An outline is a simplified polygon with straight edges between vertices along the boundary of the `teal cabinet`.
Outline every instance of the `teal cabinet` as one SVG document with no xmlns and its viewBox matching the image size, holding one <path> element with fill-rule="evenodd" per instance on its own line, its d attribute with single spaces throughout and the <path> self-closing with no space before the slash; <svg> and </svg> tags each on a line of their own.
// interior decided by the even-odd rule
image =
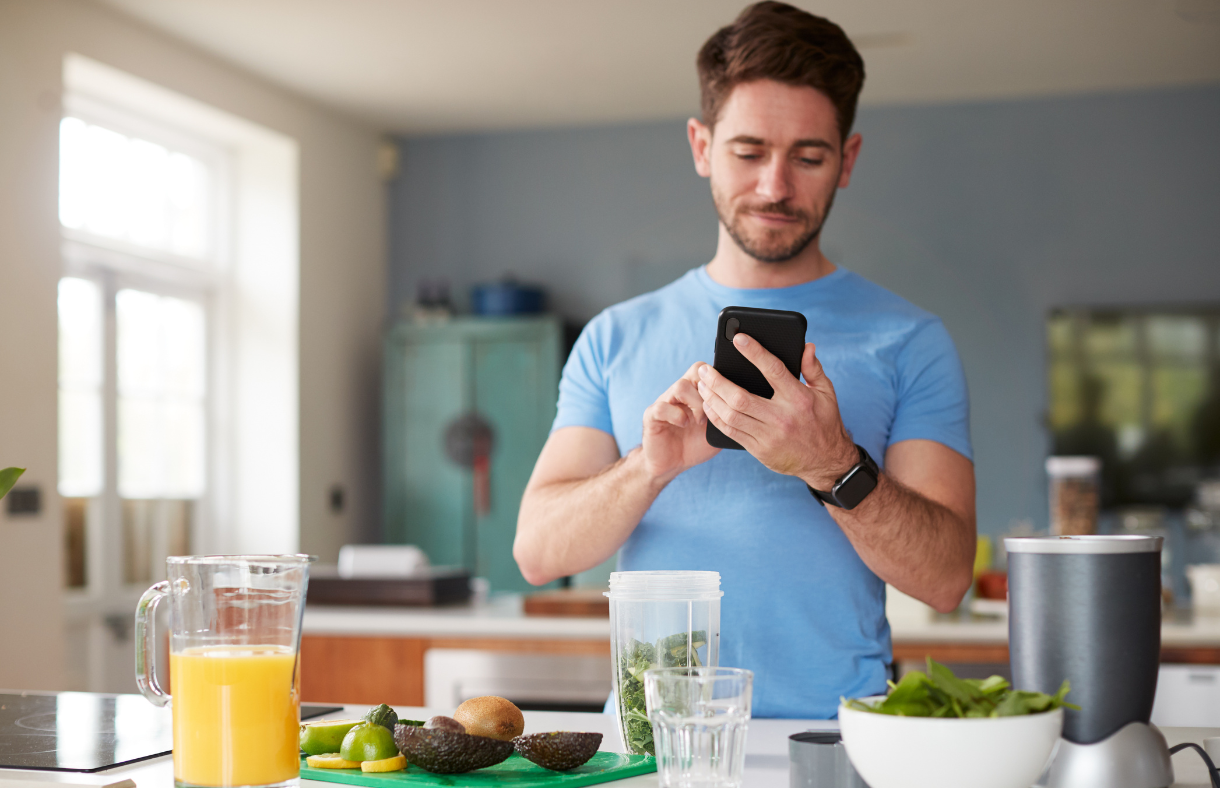
<svg viewBox="0 0 1220 788">
<path fill-rule="evenodd" d="M 560 367 L 560 322 L 554 315 L 514 319 L 462 318 L 435 325 L 400 324 L 388 333 L 385 345 L 384 439 L 385 494 L 385 534 L 387 542 L 417 544 L 435 565 L 460 565 L 489 580 L 494 591 L 521 591 L 533 588 L 523 579 L 511 555 L 521 497 L 554 418 Z M 490 451 L 484 452 L 481 439 L 490 434 Z"/>
</svg>

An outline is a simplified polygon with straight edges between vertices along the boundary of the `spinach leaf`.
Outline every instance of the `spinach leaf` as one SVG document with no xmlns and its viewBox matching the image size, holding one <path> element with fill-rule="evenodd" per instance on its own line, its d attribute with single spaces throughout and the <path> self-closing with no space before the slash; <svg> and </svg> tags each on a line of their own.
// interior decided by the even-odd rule
<svg viewBox="0 0 1220 788">
<path fill-rule="evenodd" d="M 843 699 L 845 707 L 857 710 L 900 716 L 950 718 L 977 718 L 1015 716 L 1040 713 L 1062 707 L 1078 710 L 1077 706 L 1065 701 L 1071 685 L 1065 680 L 1055 695 L 1012 689 L 1008 681 L 999 676 L 992 676 L 986 679 L 959 679 L 945 666 L 929 658 L 927 662 L 927 672 L 911 671 L 896 684 L 890 681 L 890 692 L 882 701 L 870 704 L 854 699 Z"/>
<path fill-rule="evenodd" d="M 707 645 L 707 632 L 696 631 L 689 634 L 684 632 L 661 638 L 655 644 L 631 640 L 621 652 L 617 668 L 619 675 L 619 695 L 617 699 L 628 749 L 633 753 L 655 755 L 652 727 L 647 715 L 643 676 L 647 669 L 659 667 L 701 667 L 704 663 L 697 650 Z"/>
<path fill-rule="evenodd" d="M 618 668 L 619 674 L 619 694 L 617 699 L 627 746 L 630 751 L 638 754 L 645 753 L 655 755 L 651 725 L 647 718 L 643 678 L 643 672 L 656 665 L 656 649 L 652 644 L 631 640 L 620 655 Z"/>
<path fill-rule="evenodd" d="M 10 467 L 0 470 L 0 499 L 4 498 L 14 485 L 21 475 L 25 472 L 25 468 Z"/>
</svg>

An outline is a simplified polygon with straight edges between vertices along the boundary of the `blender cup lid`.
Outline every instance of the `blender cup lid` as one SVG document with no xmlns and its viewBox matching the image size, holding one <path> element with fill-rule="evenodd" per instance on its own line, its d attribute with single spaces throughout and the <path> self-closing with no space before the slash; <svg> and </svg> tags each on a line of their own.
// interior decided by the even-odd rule
<svg viewBox="0 0 1220 788">
<path fill-rule="evenodd" d="M 658 600 L 705 599 L 719 598 L 724 595 L 720 588 L 720 574 L 714 571 L 623 571 L 610 574 L 609 591 L 604 594 L 612 599 Z"/>
<path fill-rule="evenodd" d="M 1005 550 L 1010 553 L 1061 554 L 1108 554 L 1131 553 L 1158 553 L 1162 547 L 1163 537 L 1157 536 L 1135 535 L 1066 535 L 1062 536 L 1028 537 L 1009 537 L 1004 539 Z"/>
</svg>

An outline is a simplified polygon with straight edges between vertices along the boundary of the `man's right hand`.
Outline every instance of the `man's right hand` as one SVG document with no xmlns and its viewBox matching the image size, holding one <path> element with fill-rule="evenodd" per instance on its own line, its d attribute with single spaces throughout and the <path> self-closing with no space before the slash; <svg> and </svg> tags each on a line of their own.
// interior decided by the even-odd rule
<svg viewBox="0 0 1220 788">
<path fill-rule="evenodd" d="M 682 472 L 711 458 L 720 451 L 706 443 L 706 418 L 697 388 L 699 361 L 644 411 L 642 445 L 621 456 L 614 436 L 602 430 L 583 426 L 564 427 L 552 432 L 544 446 L 522 499 L 513 553 L 526 580 L 536 585 L 592 568 L 607 559 L 625 542 L 666 484 Z"/>
<path fill-rule="evenodd" d="M 709 459 L 718 453 L 719 449 L 709 445 L 706 440 L 706 418 L 703 408 L 703 400 L 697 390 L 698 370 L 706 362 L 696 362 L 645 411 L 643 419 L 642 455 L 646 472 L 653 482 L 664 485 L 684 471 Z"/>
</svg>

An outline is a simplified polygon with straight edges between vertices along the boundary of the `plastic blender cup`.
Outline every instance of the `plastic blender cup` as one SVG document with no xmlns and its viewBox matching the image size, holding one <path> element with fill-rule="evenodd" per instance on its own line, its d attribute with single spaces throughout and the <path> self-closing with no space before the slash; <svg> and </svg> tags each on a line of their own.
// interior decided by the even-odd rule
<svg viewBox="0 0 1220 788">
<path fill-rule="evenodd" d="M 683 667 L 714 667 L 718 665 L 720 633 L 720 575 L 712 571 L 635 571 L 611 573 L 609 590 L 613 671 L 616 715 L 625 752 L 656 755 L 651 722 L 647 715 L 643 673 L 650 668 Z"/>
</svg>

